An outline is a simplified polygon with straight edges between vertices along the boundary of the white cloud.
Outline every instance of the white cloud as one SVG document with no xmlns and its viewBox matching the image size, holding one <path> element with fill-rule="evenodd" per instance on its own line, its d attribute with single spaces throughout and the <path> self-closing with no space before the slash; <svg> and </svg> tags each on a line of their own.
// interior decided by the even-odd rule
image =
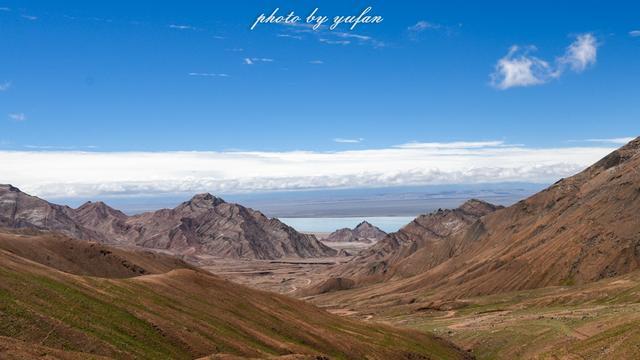
<svg viewBox="0 0 640 360">
<path fill-rule="evenodd" d="M 244 58 L 243 62 L 247 65 L 252 65 L 259 62 L 273 62 L 274 60 L 270 58 L 259 58 L 253 57 L 255 58 Z"/>
<path fill-rule="evenodd" d="M 350 139 L 344 138 L 334 138 L 333 141 L 337 143 L 359 143 L 363 141 L 365 139 L 361 138 L 354 138 Z"/>
<path fill-rule="evenodd" d="M 0 83 L 0 91 L 6 91 L 11 87 L 11 83 L 9 82 L 3 82 L 5 83 Z"/>
<path fill-rule="evenodd" d="M 634 31 L 630 31 L 629 34 L 632 37 L 640 37 L 640 30 L 632 30 Z"/>
<path fill-rule="evenodd" d="M 24 147 L 29 149 L 40 150 L 65 150 L 86 149 L 94 149 L 98 148 L 98 147 L 94 145 L 80 146 L 68 146 L 48 145 L 25 145 Z"/>
<path fill-rule="evenodd" d="M 370 41 L 373 39 L 369 36 L 361 35 L 357 34 L 340 32 L 335 32 L 334 34 L 339 37 L 344 38 L 351 38 L 356 39 L 362 41 Z"/>
<path fill-rule="evenodd" d="M 7 115 L 11 120 L 19 122 L 25 121 L 27 118 L 25 114 L 23 113 L 11 113 Z"/>
<path fill-rule="evenodd" d="M 370 36 L 357 34 L 349 32 L 345 32 L 329 30 L 329 26 L 325 25 L 319 26 L 314 30 L 314 25 L 303 23 L 282 23 L 283 26 L 286 26 L 287 30 L 293 33 L 298 34 L 302 33 L 311 35 L 317 38 L 319 42 L 334 45 L 347 45 L 352 44 L 369 45 L 377 48 L 386 47 L 386 43 Z M 291 35 L 281 34 L 277 36 L 290 37 L 296 37 L 298 35 Z"/>
<path fill-rule="evenodd" d="M 449 142 L 445 143 L 439 142 L 431 142 L 427 143 L 419 142 L 412 142 L 395 146 L 396 148 L 413 149 L 464 149 L 477 148 L 496 147 L 507 146 L 503 141 L 485 141 L 469 142 L 460 141 L 456 142 Z"/>
<path fill-rule="evenodd" d="M 22 18 L 33 21 L 37 20 L 38 18 L 37 16 L 27 15 L 21 15 Z"/>
<path fill-rule="evenodd" d="M 192 26 L 188 25 L 171 24 L 170 23 L 169 28 L 180 30 L 196 30 L 196 28 Z"/>
<path fill-rule="evenodd" d="M 302 36 L 297 35 L 285 34 L 278 34 L 275 36 L 283 38 L 289 38 L 299 40 L 303 39 L 302 38 Z"/>
<path fill-rule="evenodd" d="M 576 39 L 566 50 L 564 55 L 556 59 L 553 65 L 546 61 L 531 55 L 537 49 L 532 46 L 526 47 L 512 46 L 506 56 L 498 60 L 494 71 L 490 76 L 492 86 L 503 90 L 515 87 L 523 87 L 543 84 L 559 77 L 564 73 L 567 67 L 577 73 L 582 72 L 596 63 L 598 43 L 592 33 L 578 35 Z"/>
<path fill-rule="evenodd" d="M 324 61 L 320 60 L 313 60 L 308 62 L 311 64 L 315 64 L 319 65 L 320 64 L 324 64 Z"/>
<path fill-rule="evenodd" d="M 320 38 L 319 40 L 320 42 L 332 45 L 347 45 L 351 43 L 351 41 L 347 40 L 332 40 L 324 38 Z"/>
<path fill-rule="evenodd" d="M 598 45 L 594 35 L 586 33 L 578 36 L 576 40 L 567 48 L 565 55 L 558 60 L 560 64 L 568 64 L 574 72 L 582 72 L 588 67 L 595 64 L 597 55 L 597 49 Z"/>
<path fill-rule="evenodd" d="M 419 33 L 425 31 L 423 30 L 432 29 L 438 29 L 442 26 L 441 25 L 432 23 L 422 20 L 423 21 L 419 21 L 415 24 L 407 28 L 408 31 L 414 33 Z"/>
<path fill-rule="evenodd" d="M 224 193 L 323 188 L 371 187 L 439 184 L 461 184 L 520 181 L 548 183 L 575 173 L 598 160 L 615 148 L 604 144 L 583 147 L 535 148 L 483 141 L 477 142 L 438 143 L 375 149 L 328 152 L 300 151 L 278 152 L 243 151 L 205 152 L 93 152 L 71 151 L 0 151 L 0 160 L 3 170 L 0 183 L 11 183 L 30 193 L 45 197 L 89 197 L 115 195 L 159 195 L 203 192 Z"/>
<path fill-rule="evenodd" d="M 536 48 L 528 47 L 523 49 L 517 46 L 512 46 L 507 55 L 498 61 L 495 67 L 495 71 L 491 76 L 491 82 L 494 87 L 501 89 L 507 89 L 513 87 L 519 87 L 536 85 L 546 83 L 552 75 L 552 71 L 549 64 L 545 61 L 530 55 L 531 50 L 532 52 Z"/>
<path fill-rule="evenodd" d="M 625 144 L 629 142 L 635 138 L 632 137 L 624 137 L 620 138 L 611 138 L 591 139 L 587 139 L 584 141 L 591 142 L 600 143 L 621 144 Z"/>
<path fill-rule="evenodd" d="M 225 73 L 205 73 L 191 72 L 187 74 L 190 76 L 209 77 L 229 77 L 229 75 Z"/>
</svg>

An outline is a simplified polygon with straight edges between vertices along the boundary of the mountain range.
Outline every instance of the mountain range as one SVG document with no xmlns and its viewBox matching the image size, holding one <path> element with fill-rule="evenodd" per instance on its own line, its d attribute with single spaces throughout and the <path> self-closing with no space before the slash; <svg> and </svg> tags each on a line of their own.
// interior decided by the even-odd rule
<svg viewBox="0 0 640 360">
<path fill-rule="evenodd" d="M 228 203 L 210 194 L 200 194 L 172 209 L 166 209 L 129 216 L 100 202 L 88 202 L 76 209 L 51 203 L 36 197 L 28 195 L 10 185 L 0 185 L 0 226 L 12 228 L 30 228 L 54 231 L 77 239 L 92 240 L 107 244 L 135 246 L 164 250 L 187 255 L 205 255 L 222 258 L 268 259 L 334 256 L 337 252 L 321 243 L 312 235 L 302 234 L 278 220 L 268 218 L 259 212 L 236 204 Z"/>
</svg>

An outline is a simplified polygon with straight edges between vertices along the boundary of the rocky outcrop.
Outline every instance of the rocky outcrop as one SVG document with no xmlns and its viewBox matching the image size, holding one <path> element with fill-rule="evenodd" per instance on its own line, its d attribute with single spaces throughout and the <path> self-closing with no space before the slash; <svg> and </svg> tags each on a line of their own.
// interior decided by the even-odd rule
<svg viewBox="0 0 640 360">
<path fill-rule="evenodd" d="M 102 235 L 83 226 L 74 220 L 75 212 L 71 207 L 52 204 L 39 198 L 23 193 L 17 188 L 11 185 L 0 184 L 0 227 L 17 228 L 31 228 L 55 231 L 71 237 L 85 240 L 92 239 L 99 241 L 107 241 Z"/>
<path fill-rule="evenodd" d="M 387 234 L 382 230 L 366 221 L 363 221 L 353 229 L 346 228 L 338 229 L 325 238 L 324 241 L 329 242 L 351 242 L 374 243 L 384 238 Z"/>
</svg>

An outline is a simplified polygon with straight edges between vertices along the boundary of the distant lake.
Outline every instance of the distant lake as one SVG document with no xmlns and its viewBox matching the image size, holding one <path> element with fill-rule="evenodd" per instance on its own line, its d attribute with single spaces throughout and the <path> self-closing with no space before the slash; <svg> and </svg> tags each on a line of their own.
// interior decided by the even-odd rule
<svg viewBox="0 0 640 360">
<path fill-rule="evenodd" d="M 399 216 L 397 217 L 341 217 L 311 218 L 278 218 L 283 222 L 299 231 L 306 232 L 332 232 L 341 228 L 353 228 L 361 222 L 365 220 L 386 232 L 392 232 L 396 231 L 413 220 L 416 216 Z"/>
</svg>

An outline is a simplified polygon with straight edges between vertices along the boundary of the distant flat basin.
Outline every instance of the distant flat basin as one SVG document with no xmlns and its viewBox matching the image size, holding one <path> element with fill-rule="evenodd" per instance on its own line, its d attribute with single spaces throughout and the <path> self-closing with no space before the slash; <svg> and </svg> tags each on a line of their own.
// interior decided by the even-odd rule
<svg viewBox="0 0 640 360">
<path fill-rule="evenodd" d="M 353 228 L 361 222 L 366 220 L 373 225 L 378 227 L 386 232 L 392 232 L 396 231 L 413 220 L 416 216 L 400 216 L 394 217 L 390 216 L 388 217 L 335 217 L 299 218 L 278 218 L 283 222 L 299 231 L 306 232 L 332 232 L 340 228 Z"/>
</svg>

